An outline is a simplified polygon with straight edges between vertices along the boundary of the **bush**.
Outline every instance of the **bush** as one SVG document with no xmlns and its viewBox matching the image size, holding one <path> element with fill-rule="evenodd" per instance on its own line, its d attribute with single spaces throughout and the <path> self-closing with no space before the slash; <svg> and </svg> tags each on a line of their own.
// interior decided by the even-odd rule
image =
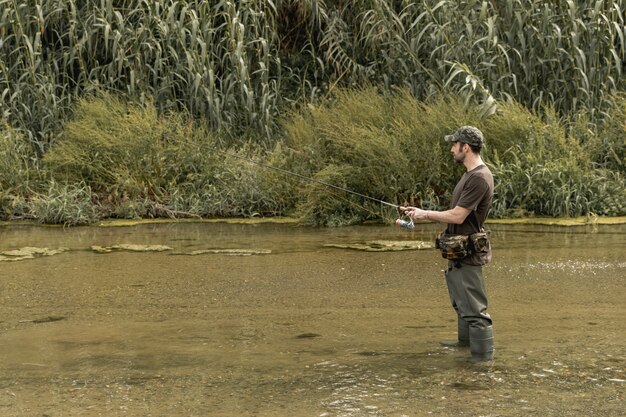
<svg viewBox="0 0 626 417">
<path fill-rule="evenodd" d="M 288 196 L 294 193 L 288 182 L 276 181 L 276 174 L 259 167 L 241 158 L 278 163 L 283 157 L 279 146 L 272 152 L 267 152 L 251 140 L 237 150 L 224 147 L 221 141 L 193 122 L 183 114 L 159 115 L 153 105 L 142 106 L 124 101 L 109 94 L 101 94 L 95 97 L 81 100 L 76 110 L 74 119 L 67 124 L 61 138 L 44 156 L 45 166 L 56 180 L 65 184 L 87 184 L 94 193 L 106 217 L 158 217 L 283 215 L 294 206 Z"/>
<path fill-rule="evenodd" d="M 492 212 L 493 217 L 513 217 L 541 215 L 569 217 L 590 214 L 616 216 L 624 215 L 626 211 L 626 201 L 623 190 L 626 186 L 625 177 L 617 172 L 604 169 L 586 169 L 565 158 L 553 160 L 540 160 L 524 153 L 518 146 L 515 161 L 504 164 L 498 161 L 492 168 L 496 181 L 494 201 Z"/>
<path fill-rule="evenodd" d="M 0 123 L 0 188 L 4 193 L 11 192 L 24 192 L 26 185 L 30 183 L 31 176 L 37 175 L 35 163 L 35 155 L 23 136 L 16 130 L 11 128 L 5 123 Z"/>
<path fill-rule="evenodd" d="M 395 204 L 410 202 L 436 209 L 446 205 L 457 174 L 450 165 L 449 146 L 443 140 L 443 136 L 452 132 L 461 124 L 476 124 L 480 116 L 466 107 L 461 98 L 452 96 L 423 103 L 416 102 L 406 90 L 393 95 L 381 95 L 373 87 L 363 90 L 339 91 L 335 101 L 324 106 L 309 108 L 306 113 L 296 116 L 285 124 L 286 144 L 293 148 L 303 168 L 301 172 L 316 179 L 380 200 Z M 392 218 L 398 214 L 377 202 L 309 183 L 303 185 L 304 191 L 298 205 L 300 214 L 310 223 L 316 225 L 337 225 L 358 223 L 369 219 Z"/>
<path fill-rule="evenodd" d="M 26 200 L 36 186 L 40 178 L 40 173 L 37 168 L 37 162 L 35 154 L 22 134 L 5 123 L 0 123 L 0 218 L 20 218 L 29 216 Z"/>
<path fill-rule="evenodd" d="M 336 101 L 325 106 L 309 108 L 306 113 L 294 117 L 286 124 L 287 142 L 299 156 L 306 175 L 379 199 L 398 204 L 407 202 L 431 209 L 445 209 L 449 206 L 451 192 L 462 171 L 451 162 L 449 145 L 441 139 L 462 125 L 470 124 L 478 127 L 485 133 L 486 141 L 483 158 L 491 167 L 496 180 L 493 214 L 498 217 L 527 215 L 560 216 L 574 216 L 587 214 L 622 215 L 625 209 L 624 176 L 620 170 L 598 169 L 594 162 L 596 158 L 589 148 L 598 141 L 594 131 L 588 131 L 589 138 L 583 139 L 573 136 L 574 131 L 549 108 L 541 116 L 514 102 L 499 103 L 497 113 L 484 118 L 454 95 L 418 104 L 406 91 L 392 96 L 381 96 L 373 89 L 339 92 Z M 309 223 L 317 225 L 336 225 L 357 223 L 374 218 L 389 218 L 396 214 L 370 201 L 313 184 L 306 184 L 299 203 L 300 213 Z M 625 117 L 619 116 L 622 122 L 612 121 L 605 126 L 616 132 L 616 126 L 624 126 Z M 616 150 L 623 141 L 616 140 L 612 145 Z"/>
<path fill-rule="evenodd" d="M 62 224 L 66 226 L 72 226 L 89 224 L 98 220 L 99 218 L 96 207 L 92 202 L 92 193 L 90 187 L 84 183 L 76 184 L 60 184 L 52 181 L 44 194 L 34 198 L 31 202 L 31 211 L 35 217 L 40 223 L 55 224 Z"/>
<path fill-rule="evenodd" d="M 589 144 L 591 160 L 600 167 L 618 171 L 625 173 L 626 155 L 626 93 L 614 94 L 613 105 L 608 108 L 606 117 L 604 117 L 598 128 L 597 136 L 595 134 Z M 590 120 L 587 124 L 592 124 Z"/>
<path fill-rule="evenodd" d="M 60 140 L 43 156 L 43 171 L 33 169 L 27 147 L 21 146 L 16 133 L 4 133 L 0 145 L 3 216 L 35 216 L 43 223 L 84 224 L 101 217 L 234 217 L 298 215 L 311 225 L 334 226 L 360 223 L 370 220 L 392 221 L 399 212 L 377 200 L 399 205 L 408 204 L 439 210 L 448 208 L 452 190 L 464 168 L 453 164 L 449 146 L 442 137 L 469 123 L 482 129 L 487 139 L 483 155 L 496 177 L 493 216 L 502 217 L 529 215 L 546 216 L 573 216 L 589 214 L 623 215 L 626 205 L 624 201 L 623 140 L 605 138 L 610 134 L 618 134 L 626 116 L 614 109 L 616 120 L 608 120 L 599 133 L 589 127 L 585 114 L 566 122 L 548 108 L 542 117 L 515 103 L 498 103 L 498 111 L 486 118 L 459 96 L 444 96 L 420 104 L 406 90 L 383 96 L 374 88 L 337 91 L 336 98 L 321 106 L 312 106 L 288 116 L 283 123 L 285 136 L 268 150 L 252 138 L 241 138 L 239 147 L 227 147 L 221 138 L 208 133 L 183 114 L 160 115 L 153 106 L 128 103 L 105 93 L 80 102 L 73 120 L 67 124 Z M 360 196 L 259 165 L 282 169 L 354 192 Z M 607 159 L 601 159 L 599 149 L 608 146 L 616 152 Z M 51 178 L 42 187 L 40 178 Z"/>
</svg>

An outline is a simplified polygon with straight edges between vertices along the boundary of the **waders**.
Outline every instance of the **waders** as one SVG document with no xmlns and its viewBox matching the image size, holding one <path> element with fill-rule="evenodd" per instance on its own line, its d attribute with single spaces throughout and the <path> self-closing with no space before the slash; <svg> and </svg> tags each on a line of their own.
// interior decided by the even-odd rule
<svg viewBox="0 0 626 417">
<path fill-rule="evenodd" d="M 451 303 L 457 314 L 457 321 L 458 341 L 450 346 L 461 347 L 469 346 L 471 354 L 471 361 L 476 362 L 493 360 L 494 352 L 494 343 L 492 321 L 490 316 L 487 312 L 487 300 L 481 266 L 476 266 L 453 262 L 449 262 L 449 267 L 445 274 L 449 294 Z"/>
</svg>

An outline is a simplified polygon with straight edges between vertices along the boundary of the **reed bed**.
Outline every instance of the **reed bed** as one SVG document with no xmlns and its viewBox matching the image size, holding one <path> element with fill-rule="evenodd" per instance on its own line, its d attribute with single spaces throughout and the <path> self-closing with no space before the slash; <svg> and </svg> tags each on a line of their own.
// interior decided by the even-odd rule
<svg viewBox="0 0 626 417">
<path fill-rule="evenodd" d="M 242 136 L 254 135 L 257 142 L 272 146 L 286 110 L 332 97 L 337 87 L 349 88 L 370 83 L 386 89 L 405 88 L 420 102 L 443 92 L 462 93 L 466 100 L 476 103 L 484 115 L 494 112 L 496 101 L 510 98 L 537 112 L 550 105 L 562 116 L 586 110 L 594 123 L 604 118 L 616 91 L 625 91 L 626 30 L 624 24 L 625 0 L 548 2 L 537 0 L 507 0 L 499 2 L 430 0 L 419 2 L 379 0 L 351 0 L 339 2 L 278 0 L 272 2 L 258 0 L 209 2 L 197 0 L 105 0 L 90 2 L 66 0 L 19 2 L 15 0 L 0 0 L 0 103 L 2 116 L 25 133 L 31 146 L 41 154 L 57 139 L 77 100 L 97 88 L 112 91 L 143 103 L 152 99 L 159 113 L 183 110 L 237 143 Z"/>
</svg>

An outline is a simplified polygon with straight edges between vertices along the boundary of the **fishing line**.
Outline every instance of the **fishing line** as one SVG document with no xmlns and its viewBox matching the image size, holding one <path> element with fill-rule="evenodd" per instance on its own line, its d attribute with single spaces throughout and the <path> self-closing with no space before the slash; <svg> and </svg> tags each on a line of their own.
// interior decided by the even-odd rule
<svg viewBox="0 0 626 417">
<path fill-rule="evenodd" d="M 335 185 L 309 177 L 284 169 L 262 163 L 246 157 L 239 156 L 229 152 L 224 152 L 229 156 L 249 162 L 258 166 L 274 170 L 282 173 L 290 175 L 337 190 L 364 198 L 385 205 L 395 208 L 400 210 L 401 206 L 397 205 L 372 197 L 356 192 L 352 190 Z M 415 228 L 413 220 L 409 217 L 409 220 L 398 220 L 397 224 L 402 227 L 411 230 Z M 367 209 L 364 206 L 358 205 L 372 214 L 376 214 Z M 335 195 L 335 197 L 339 198 L 346 200 L 342 197 Z"/>
<path fill-rule="evenodd" d="M 400 206 L 353 191 L 348 189 L 306 176 L 290 171 L 259 162 L 252 159 L 228 153 L 231 156 L 235 158 L 247 161 L 256 165 L 278 171 L 282 173 L 287 174 L 298 177 L 298 178 L 313 182 L 338 190 L 361 197 L 367 199 L 398 209 L 400 209 Z"/>
</svg>

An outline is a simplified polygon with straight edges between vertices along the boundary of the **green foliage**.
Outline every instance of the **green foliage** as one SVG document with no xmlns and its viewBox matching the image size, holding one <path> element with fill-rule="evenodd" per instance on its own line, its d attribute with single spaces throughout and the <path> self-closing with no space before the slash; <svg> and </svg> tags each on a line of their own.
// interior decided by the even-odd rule
<svg viewBox="0 0 626 417">
<path fill-rule="evenodd" d="M 445 193 L 453 188 L 454 168 L 450 167 L 449 148 L 441 138 L 456 129 L 459 123 L 468 124 L 478 121 L 478 114 L 468 109 L 460 98 L 454 97 L 423 103 L 417 103 L 407 91 L 399 91 L 393 95 L 381 95 L 373 88 L 361 90 L 338 91 L 334 103 L 323 106 L 311 106 L 306 113 L 295 117 L 285 124 L 286 142 L 298 156 L 304 175 L 381 200 L 396 204 L 411 202 L 437 208 L 447 200 Z M 349 224 L 390 216 L 384 206 L 313 183 L 303 185 L 305 192 L 298 205 L 300 213 L 309 223 L 317 225 L 332 225 Z"/>
<path fill-rule="evenodd" d="M 89 224 L 97 221 L 99 217 L 95 206 L 92 202 L 92 192 L 89 186 L 83 183 L 77 184 L 60 184 L 52 181 L 44 194 L 36 197 L 30 202 L 31 210 L 34 216 L 40 223 L 55 224 L 62 224 L 66 226 L 72 226 Z"/>
<path fill-rule="evenodd" d="M 430 209 L 445 209 L 449 206 L 451 191 L 464 169 L 452 162 L 449 145 L 442 138 L 466 123 L 480 127 L 487 136 L 483 156 L 497 178 L 492 216 L 503 217 L 526 215 L 546 216 L 617 215 L 625 214 L 624 129 L 626 118 L 624 95 L 616 97 L 616 105 L 606 110 L 613 117 L 594 130 L 586 111 L 568 120 L 558 117 L 555 109 L 547 109 L 540 115 L 515 102 L 498 102 L 495 113 L 488 115 L 479 107 L 467 104 L 464 96 L 450 95 L 418 103 L 407 88 L 387 95 L 372 88 L 335 91 L 334 99 L 286 116 L 281 127 L 286 134 L 271 148 L 260 145 L 253 138 L 241 139 L 239 147 L 227 146 L 229 142 L 199 126 L 185 113 L 159 114 L 152 103 L 137 104 L 103 92 L 79 101 L 59 140 L 39 159 L 23 134 L 4 125 L 0 133 L 0 201 L 3 218 L 34 218 L 41 222 L 70 225 L 89 224 L 101 218 L 277 216 L 297 214 L 311 225 L 336 226 L 375 220 L 392 221 L 398 214 L 396 210 L 380 203 L 260 166 L 256 162 L 296 173 L 390 203 L 418 205 Z"/>
<path fill-rule="evenodd" d="M 597 133 L 592 130 L 587 113 L 583 110 L 570 122 L 566 123 L 558 117 L 553 109 L 549 109 L 541 116 L 515 104 L 510 103 L 499 106 L 499 112 L 487 120 L 483 129 L 489 139 L 487 153 L 493 163 L 492 169 L 497 180 L 492 214 L 497 217 L 507 217 L 524 215 L 575 216 L 593 213 L 599 215 L 623 215 L 626 210 L 625 180 L 623 166 L 608 149 L 623 149 L 624 135 L 614 128 L 623 124 L 626 119 L 626 114 L 618 115 L 608 121 Z M 610 107 L 609 112 L 617 113 L 617 109 Z M 616 136 L 607 137 L 609 131 Z M 614 164 L 605 164 L 608 159 Z"/>
<path fill-rule="evenodd" d="M 81 2 L 74 0 L 16 2 L 12 0 L 0 0 L 1 19 L 0 68 L 0 87 L 3 113 L 16 124 L 32 132 L 32 139 L 44 149 L 53 141 L 54 135 L 76 98 L 98 87 L 117 92 L 138 100 L 153 98 L 160 112 L 185 109 L 206 121 L 212 128 L 226 132 L 236 128 L 238 133 L 249 130 L 263 133 L 272 128 L 280 101 L 280 63 L 277 52 L 278 40 L 274 21 L 277 11 L 271 3 L 256 1 L 246 3 L 166 0 L 126 2 L 111 1 Z"/>
<path fill-rule="evenodd" d="M 87 98 L 79 100 L 74 119 L 66 125 L 62 138 L 44 155 L 44 162 L 56 178 L 62 179 L 66 182 L 86 181 L 97 190 L 115 191 L 119 194 L 128 193 L 133 197 L 159 191 L 151 181 L 160 179 L 159 171 L 162 167 L 156 153 L 166 142 L 165 122 L 160 120 L 154 108 L 128 104 L 111 95 L 104 95 L 99 98 Z"/>
<path fill-rule="evenodd" d="M 28 142 L 22 134 L 16 130 L 9 127 L 3 122 L 0 126 L 0 218 L 21 218 L 28 215 L 28 207 L 26 200 L 37 186 L 40 179 L 40 173 L 37 167 L 37 159 Z"/>
<path fill-rule="evenodd" d="M 64 184 L 88 184 L 101 208 L 102 216 L 127 218 L 142 217 L 165 217 L 282 215 L 291 207 L 289 194 L 293 194 L 293 190 L 277 181 L 273 172 L 268 172 L 242 159 L 264 160 L 268 158 L 271 163 L 280 163 L 282 157 L 279 145 L 273 153 L 265 152 L 260 146 L 251 142 L 237 150 L 222 146 L 222 142 L 182 114 L 158 115 L 155 106 L 129 103 L 109 94 L 100 94 L 95 97 L 79 100 L 73 120 L 67 124 L 61 138 L 43 157 L 45 167 L 56 180 Z"/>
<path fill-rule="evenodd" d="M 158 0 L 152 1 L 0 0 L 0 114 L 23 132 L 41 154 L 56 140 L 77 99 L 101 88 L 143 103 L 152 100 L 158 112 L 185 111 L 232 141 L 254 134 L 255 140 L 271 146 L 284 111 L 310 103 L 317 105 L 333 95 L 337 87 L 352 88 L 372 83 L 390 92 L 404 87 L 420 102 L 446 91 L 459 93 L 469 102 L 478 103 L 481 116 L 492 114 L 495 102 L 511 98 L 538 113 L 551 106 L 561 115 L 571 116 L 579 111 L 587 112 L 593 124 L 604 119 L 616 93 L 626 90 L 623 63 L 626 59 L 624 24 L 624 0 L 585 2 L 546 2 L 541 0 L 467 1 L 428 0 L 417 2 L 380 0 L 315 1 L 242 1 Z"/>
<path fill-rule="evenodd" d="M 617 216 L 626 214 L 626 178 L 618 172 L 604 169 L 594 170 L 576 163 L 567 158 L 539 160 L 516 146 L 510 150 L 513 161 L 505 164 L 499 162 L 492 167 L 496 181 L 494 200 L 492 215 L 496 217 L 515 217 L 533 215 L 572 217 L 589 214 Z"/>
<path fill-rule="evenodd" d="M 5 123 L 0 123 L 0 189 L 4 193 L 24 192 L 32 176 L 37 174 L 35 163 L 36 163 L 35 155 L 25 138 L 16 130 L 11 128 Z"/>
<path fill-rule="evenodd" d="M 195 216 L 207 217 L 266 216 L 278 216 L 287 214 L 290 208 L 290 196 L 294 190 L 286 185 L 283 177 L 278 178 L 274 172 L 261 168 L 242 158 L 246 158 L 255 161 L 262 161 L 273 158 L 256 145 L 250 143 L 239 150 L 215 147 L 202 150 L 192 143 L 178 148 L 178 157 L 170 162 L 186 173 L 169 189 L 168 206 L 175 211 L 185 212 Z"/>
<path fill-rule="evenodd" d="M 287 142 L 300 157 L 305 174 L 329 183 L 396 204 L 409 203 L 432 209 L 448 208 L 451 191 L 463 170 L 454 167 L 448 145 L 441 138 L 465 124 L 477 125 L 486 135 L 486 146 L 483 156 L 492 169 L 496 179 L 493 215 L 499 217 L 524 215 L 575 216 L 593 213 L 600 215 L 623 215 L 626 210 L 623 164 L 617 170 L 599 169 L 592 151 L 599 138 L 590 130 L 584 138 L 573 136 L 575 129 L 568 129 L 553 109 L 548 109 L 541 116 L 514 102 L 499 104 L 497 112 L 487 117 L 477 107 L 467 107 L 462 99 L 454 96 L 418 104 L 406 90 L 389 97 L 379 95 L 372 89 L 337 93 L 337 101 L 326 106 L 313 107 L 286 124 Z M 299 203 L 301 215 L 311 224 L 328 226 L 357 223 L 369 219 L 382 217 L 388 219 L 391 214 L 379 205 L 314 184 L 308 184 Z M 622 126 L 626 118 L 622 116 L 622 123 L 614 122 L 609 126 Z"/>
<path fill-rule="evenodd" d="M 590 159 L 599 166 L 605 168 L 619 171 L 626 175 L 625 167 L 626 165 L 626 91 L 615 95 L 614 99 L 612 100 L 615 104 L 607 109 L 607 117 L 603 119 L 599 127 L 596 135 L 591 135 L 587 141 L 587 146 L 590 151 Z M 586 124 L 591 126 L 591 121 Z"/>
</svg>

